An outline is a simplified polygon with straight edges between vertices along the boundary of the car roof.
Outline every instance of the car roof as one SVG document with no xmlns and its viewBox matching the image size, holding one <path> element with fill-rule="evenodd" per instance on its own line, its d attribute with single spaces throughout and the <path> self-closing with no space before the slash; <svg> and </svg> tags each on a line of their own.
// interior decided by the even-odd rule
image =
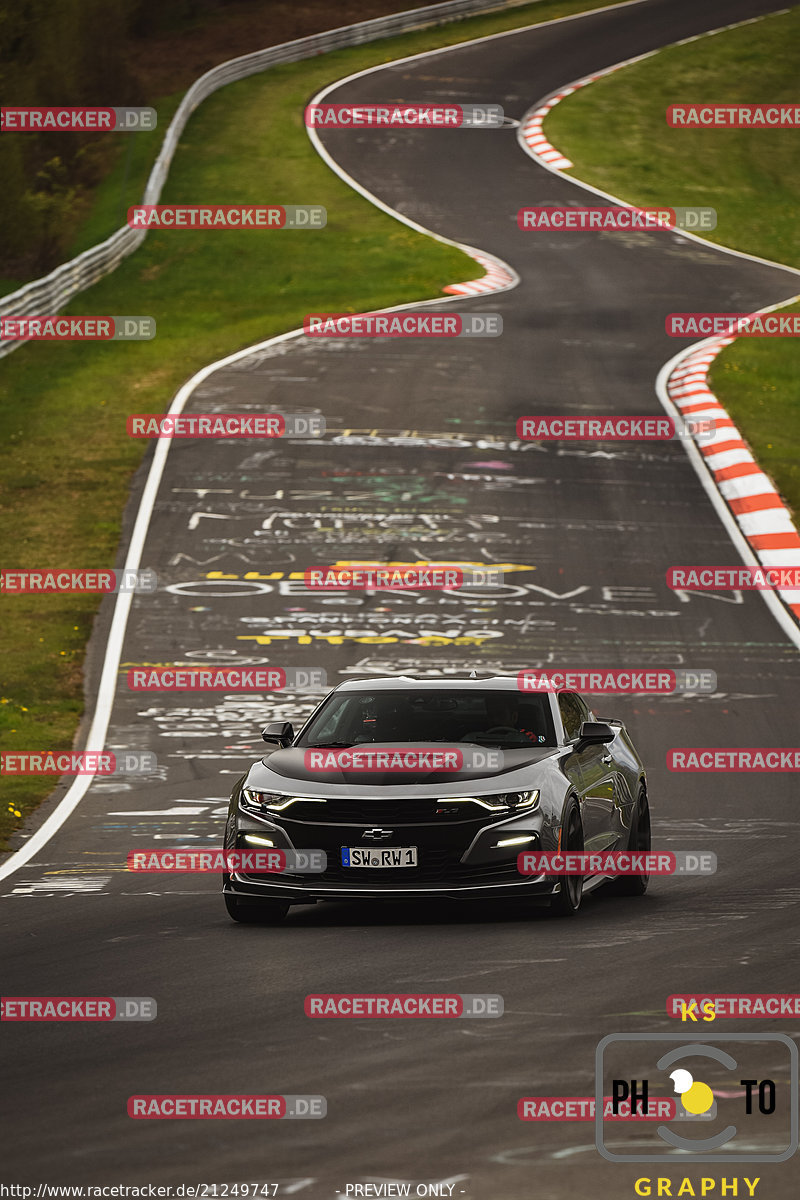
<svg viewBox="0 0 800 1200">
<path fill-rule="evenodd" d="M 378 691 L 389 690 L 478 690 L 519 691 L 516 675 L 502 676 L 488 676 L 481 678 L 473 678 L 458 676 L 437 677 L 401 675 L 399 676 L 379 676 L 348 680 L 338 685 L 334 690 L 338 692 Z"/>
</svg>

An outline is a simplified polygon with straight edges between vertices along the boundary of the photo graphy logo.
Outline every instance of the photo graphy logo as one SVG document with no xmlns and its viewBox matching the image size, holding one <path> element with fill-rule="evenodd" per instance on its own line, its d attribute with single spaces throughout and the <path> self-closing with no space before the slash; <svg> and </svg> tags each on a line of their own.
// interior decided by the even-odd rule
<svg viewBox="0 0 800 1200">
<path fill-rule="evenodd" d="M 791 1037 L 776 1033 L 721 1033 L 715 1028 L 692 1034 L 682 1028 L 674 1034 L 613 1033 L 598 1042 L 595 1059 L 595 1138 L 597 1150 L 607 1161 L 675 1163 L 677 1151 L 683 1166 L 695 1163 L 781 1163 L 792 1157 L 798 1148 L 798 1049 Z M 645 1147 L 641 1142 L 624 1142 L 608 1132 L 601 1101 L 610 1088 L 613 1102 L 629 1101 L 647 1113 L 651 1091 L 670 1086 L 677 1098 L 676 1124 L 657 1124 Z"/>
</svg>

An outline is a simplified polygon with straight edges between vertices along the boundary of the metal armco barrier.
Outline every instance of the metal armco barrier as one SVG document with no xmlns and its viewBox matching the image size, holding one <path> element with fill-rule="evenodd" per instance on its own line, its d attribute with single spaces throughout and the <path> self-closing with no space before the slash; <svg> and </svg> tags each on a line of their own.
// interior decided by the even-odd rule
<svg viewBox="0 0 800 1200">
<path fill-rule="evenodd" d="M 369 20 L 281 44 L 227 61 L 204 73 L 187 91 L 168 128 L 158 157 L 151 171 L 142 200 L 142 204 L 158 204 L 177 145 L 191 114 L 210 95 L 227 84 L 263 71 L 276 64 L 300 61 L 326 52 L 394 36 L 413 29 L 447 23 L 469 15 L 518 7 L 531 0 L 449 0 L 441 3 Z M 122 259 L 136 250 L 146 236 L 147 230 L 130 228 L 126 225 L 105 240 L 41 278 L 0 299 L 0 316 L 35 316 L 60 312 L 70 299 L 116 269 Z M 23 344 L 22 340 L 0 340 L 0 358 Z"/>
</svg>

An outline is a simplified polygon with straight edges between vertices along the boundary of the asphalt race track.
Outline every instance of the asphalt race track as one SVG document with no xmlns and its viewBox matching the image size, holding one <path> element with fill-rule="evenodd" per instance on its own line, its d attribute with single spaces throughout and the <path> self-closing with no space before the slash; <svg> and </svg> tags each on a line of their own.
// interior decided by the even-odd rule
<svg viewBox="0 0 800 1200">
<path fill-rule="evenodd" d="M 323 142 L 342 168 L 386 203 L 432 230 L 499 256 L 522 277 L 518 288 L 437 308 L 502 314 L 505 334 L 495 339 L 278 342 L 217 370 L 194 391 L 187 412 L 321 412 L 329 428 L 322 441 L 176 441 L 170 451 L 142 561 L 160 575 L 159 592 L 134 598 L 108 740 L 111 750 L 155 749 L 160 766 L 152 777 L 94 783 L 78 809 L 37 857 L 1 883 L 4 995 L 155 996 L 159 1018 L 150 1024 L 16 1024 L 2 1041 L 7 1180 L 61 1183 L 277 1181 L 287 1194 L 329 1200 L 364 1181 L 447 1181 L 472 1200 L 631 1196 L 637 1176 L 760 1175 L 759 1197 L 784 1200 L 797 1195 L 797 1162 L 734 1167 L 604 1163 L 595 1150 L 592 1123 L 523 1124 L 515 1114 L 522 1095 L 592 1095 L 596 1043 L 612 1031 L 675 1032 L 664 1005 L 672 992 L 791 992 L 800 892 L 790 841 L 800 829 L 792 775 L 671 775 L 664 762 L 670 746 L 792 746 L 797 735 L 798 653 L 756 592 L 677 596 L 664 583 L 672 564 L 736 564 L 737 556 L 680 443 L 516 443 L 515 422 L 522 414 L 662 414 L 653 380 L 679 346 L 663 332 L 669 311 L 750 311 L 796 293 L 796 275 L 693 243 L 675 233 L 520 233 L 515 220 L 521 205 L 587 203 L 586 194 L 531 162 L 508 129 L 326 133 Z M 129 848 L 219 845 L 229 787 L 260 750 L 263 721 L 304 716 L 315 696 L 130 694 L 124 676 L 130 666 L 179 662 L 324 667 L 331 684 L 351 675 L 556 665 L 709 667 L 719 679 L 713 696 L 598 699 L 595 710 L 625 719 L 648 766 L 657 847 L 716 851 L 720 868 L 713 878 L 655 879 L 645 899 L 624 899 L 605 889 L 588 897 L 574 922 L 519 904 L 320 905 L 293 909 L 283 928 L 236 927 L 225 914 L 216 876 L 126 874 Z M 634 54 L 784 6 L 753 0 L 657 0 L 422 57 L 351 81 L 327 97 L 330 102 L 404 99 L 497 102 L 515 119 L 558 86 Z M 411 561 L 453 559 L 518 565 L 500 596 L 349 594 L 323 599 L 279 584 L 307 565 L 358 558 Z M 302 1010 L 306 992 L 499 992 L 506 1015 L 490 1021 L 309 1021 Z M 125 1107 L 132 1093 L 323 1093 L 329 1105 L 326 1120 L 279 1122 L 131 1121 Z M 112 605 L 107 601 L 92 644 L 89 684 L 96 689 Z M 786 1021 L 727 1021 L 726 1031 L 797 1033 Z M 786 1082 L 778 1052 L 765 1050 L 760 1073 Z M 128 509 L 130 531 L 146 476 L 146 462 Z M 655 1147 L 655 1135 L 640 1128 L 619 1137 Z"/>
</svg>

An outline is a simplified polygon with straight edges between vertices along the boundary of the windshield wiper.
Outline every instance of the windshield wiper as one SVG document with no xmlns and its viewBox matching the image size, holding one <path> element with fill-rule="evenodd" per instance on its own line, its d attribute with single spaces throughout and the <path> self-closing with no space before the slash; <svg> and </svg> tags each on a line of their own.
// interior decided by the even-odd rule
<svg viewBox="0 0 800 1200">
<path fill-rule="evenodd" d="M 344 741 L 328 741 L 330 742 L 316 743 L 308 743 L 308 748 L 325 748 L 329 747 L 340 748 L 349 748 L 354 744 Z"/>
</svg>

